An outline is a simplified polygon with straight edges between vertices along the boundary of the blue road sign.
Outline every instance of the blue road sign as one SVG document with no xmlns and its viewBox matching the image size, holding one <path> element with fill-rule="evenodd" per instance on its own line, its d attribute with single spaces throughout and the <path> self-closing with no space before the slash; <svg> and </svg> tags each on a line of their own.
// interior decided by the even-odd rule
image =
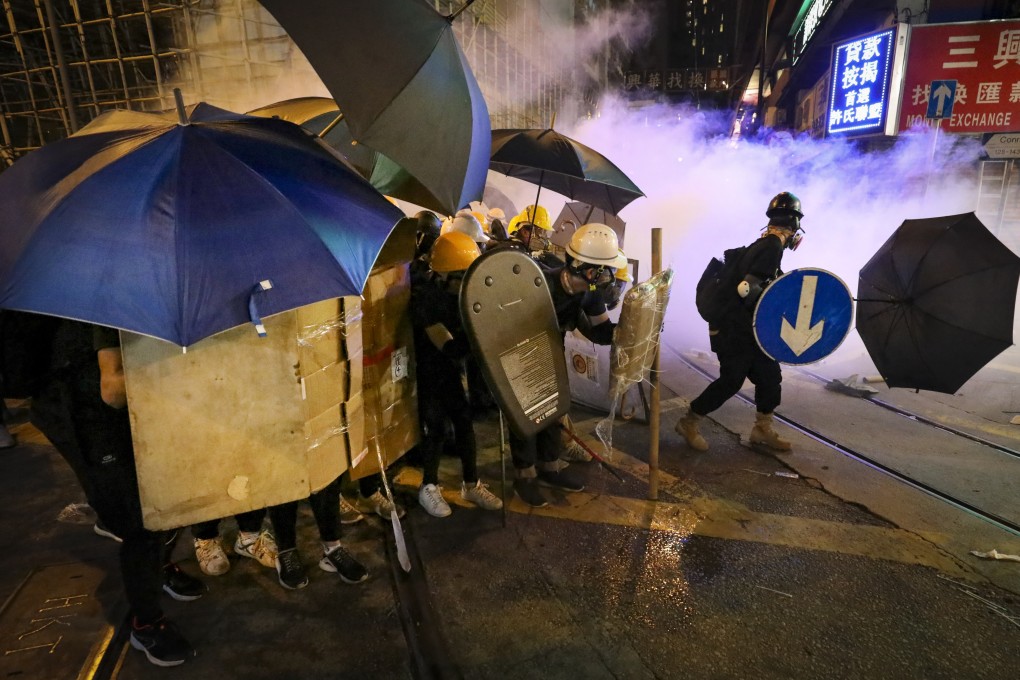
<svg viewBox="0 0 1020 680">
<path fill-rule="evenodd" d="M 754 331 L 758 344 L 767 355 L 782 363 L 799 365 L 813 363 L 829 355 L 842 343 L 849 331 L 853 315 L 853 303 L 851 294 L 844 282 L 832 273 L 819 269 L 804 268 L 794 270 L 783 275 L 766 288 L 756 306 L 754 320 Z"/>
<path fill-rule="evenodd" d="M 957 87 L 957 80 L 934 80 L 930 84 L 928 103 L 925 117 L 929 119 L 938 119 L 951 118 L 954 105 Z"/>
</svg>

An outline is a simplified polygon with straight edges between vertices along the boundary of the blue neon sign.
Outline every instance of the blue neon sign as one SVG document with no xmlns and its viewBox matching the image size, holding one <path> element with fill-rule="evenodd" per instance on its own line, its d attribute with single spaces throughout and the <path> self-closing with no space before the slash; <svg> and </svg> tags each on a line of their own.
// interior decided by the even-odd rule
<svg viewBox="0 0 1020 680">
<path fill-rule="evenodd" d="M 828 134 L 842 134 L 856 135 L 882 132 L 890 104 L 890 78 L 895 42 L 895 28 L 834 44 L 833 49 L 827 129 Z"/>
</svg>

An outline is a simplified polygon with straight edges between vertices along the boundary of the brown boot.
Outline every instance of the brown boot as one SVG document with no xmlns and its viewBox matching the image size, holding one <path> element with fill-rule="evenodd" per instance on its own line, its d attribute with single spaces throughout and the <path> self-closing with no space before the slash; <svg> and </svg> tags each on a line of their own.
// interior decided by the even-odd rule
<svg viewBox="0 0 1020 680">
<path fill-rule="evenodd" d="M 702 417 L 689 409 L 687 413 L 676 422 L 675 431 L 685 438 L 687 445 L 698 451 L 708 451 L 709 445 L 699 431 L 699 424 Z"/>
<path fill-rule="evenodd" d="M 790 451 L 792 447 L 790 442 L 779 437 L 773 427 L 773 414 L 756 412 L 756 422 L 750 434 L 750 443 L 753 445 L 760 445 L 778 451 Z"/>
</svg>

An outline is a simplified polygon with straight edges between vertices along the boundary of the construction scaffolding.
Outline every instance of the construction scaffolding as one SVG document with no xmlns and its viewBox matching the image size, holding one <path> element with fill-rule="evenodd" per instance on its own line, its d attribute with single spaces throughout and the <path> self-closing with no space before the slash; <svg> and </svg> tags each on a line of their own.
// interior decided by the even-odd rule
<svg viewBox="0 0 1020 680">
<path fill-rule="evenodd" d="M 165 110 L 174 106 L 173 88 L 181 88 L 187 102 L 204 101 L 232 110 L 244 111 L 292 96 L 328 94 L 296 47 L 267 11 L 255 0 L 1 0 L 6 20 L 0 34 L 0 166 L 47 142 L 66 136 L 108 109 Z M 488 103 L 493 127 L 546 127 L 558 112 L 561 121 L 577 115 L 580 104 L 573 86 L 575 73 L 563 67 L 572 48 L 568 29 L 574 20 L 574 0 L 477 0 L 454 21 L 454 28 Z M 466 0 L 433 0 L 437 10 L 449 15 L 461 8 Z"/>
</svg>

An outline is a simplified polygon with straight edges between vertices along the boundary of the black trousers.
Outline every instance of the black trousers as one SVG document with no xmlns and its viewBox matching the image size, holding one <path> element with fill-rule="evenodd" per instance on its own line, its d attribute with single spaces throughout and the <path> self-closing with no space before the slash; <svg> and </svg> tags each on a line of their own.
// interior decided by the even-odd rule
<svg viewBox="0 0 1020 680">
<path fill-rule="evenodd" d="M 423 484 L 437 484 L 439 466 L 445 443 L 447 422 L 452 425 L 455 447 L 461 461 L 463 480 L 470 485 L 477 481 L 477 448 L 470 407 L 459 373 L 451 371 L 447 373 L 420 371 L 418 375 L 418 394 L 419 418 L 423 433 L 422 450 L 423 460 Z"/>
<path fill-rule="evenodd" d="M 162 567 L 168 563 L 176 532 L 154 532 L 144 528 L 127 409 L 115 409 L 103 404 L 98 393 L 92 394 L 89 385 L 68 380 L 51 382 L 32 402 L 32 421 L 54 445 L 78 477 L 89 501 L 103 524 L 123 541 L 120 545 L 120 568 L 126 596 L 133 615 L 143 624 L 155 621 L 163 615 L 160 603 L 163 580 Z"/>
<path fill-rule="evenodd" d="M 766 355 L 753 341 L 749 343 L 743 343 L 735 347 L 720 346 L 716 351 L 720 364 L 720 374 L 690 405 L 691 410 L 698 415 L 706 415 L 717 409 L 740 390 L 745 380 L 749 379 L 755 386 L 754 398 L 757 410 L 762 413 L 772 413 L 781 403 L 781 384 L 782 378 L 780 364 Z"/>
<path fill-rule="evenodd" d="M 340 540 L 341 531 L 339 503 L 341 483 L 339 477 L 322 489 L 308 498 L 316 521 L 321 541 L 328 542 Z M 282 552 L 296 547 L 296 524 L 299 501 L 295 501 L 268 508 L 268 513 L 272 523 L 278 549 Z"/>
<path fill-rule="evenodd" d="M 510 428 L 508 438 L 513 466 L 517 469 L 525 469 L 533 466 L 538 462 L 553 462 L 560 458 L 563 448 L 560 426 L 558 419 L 549 426 L 532 437 L 523 438 L 518 436 Z"/>
</svg>

